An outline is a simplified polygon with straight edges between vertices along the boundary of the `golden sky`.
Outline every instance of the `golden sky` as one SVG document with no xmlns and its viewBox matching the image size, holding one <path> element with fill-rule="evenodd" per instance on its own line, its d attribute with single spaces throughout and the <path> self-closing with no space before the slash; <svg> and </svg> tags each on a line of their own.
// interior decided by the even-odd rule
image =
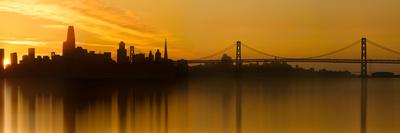
<svg viewBox="0 0 400 133">
<path fill-rule="evenodd" d="M 7 58 L 9 52 L 18 52 L 20 56 L 27 53 L 27 47 L 35 47 L 38 54 L 48 55 L 52 51 L 61 52 L 62 42 L 66 39 L 67 25 L 75 25 L 77 45 L 100 52 L 109 51 L 115 52 L 119 41 L 124 41 L 129 45 L 135 44 L 139 53 L 162 48 L 164 37 L 169 40 L 170 56 L 176 59 L 181 58 L 194 59 L 209 55 L 232 44 L 237 40 L 241 40 L 248 45 L 273 54 L 291 57 L 300 57 L 311 56 L 341 48 L 359 39 L 364 35 L 373 40 L 393 49 L 400 49 L 400 32 L 400 1 L 396 0 L 300 0 L 0 0 L 0 46 L 6 49 Z M 397 58 L 397 56 L 370 46 L 369 57 L 374 58 Z M 355 47 L 341 54 L 330 57 L 353 58 L 359 58 L 359 48 Z M 244 58 L 265 57 L 244 49 L 243 54 Z"/>
</svg>

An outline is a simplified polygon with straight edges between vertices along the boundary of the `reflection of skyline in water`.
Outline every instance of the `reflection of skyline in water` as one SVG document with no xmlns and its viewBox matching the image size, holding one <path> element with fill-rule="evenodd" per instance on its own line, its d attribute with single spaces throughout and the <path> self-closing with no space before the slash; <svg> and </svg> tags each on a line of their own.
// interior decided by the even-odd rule
<svg viewBox="0 0 400 133">
<path fill-rule="evenodd" d="M 65 133 L 69 132 L 82 133 L 162 133 L 166 132 L 173 133 L 194 133 L 211 132 L 220 133 L 237 131 L 236 96 L 235 88 L 239 84 L 231 84 L 237 81 L 232 78 L 193 78 L 173 83 L 151 83 L 101 82 L 93 81 L 89 82 L 69 81 L 25 81 L 3 80 L 2 96 L 2 133 Z M 286 133 L 290 132 L 305 133 L 318 133 L 322 132 L 333 133 L 341 132 L 346 133 L 360 132 L 360 79 L 279 79 L 244 79 L 241 83 L 242 88 L 241 109 L 241 128 L 243 133 L 263 132 Z M 392 133 L 400 131 L 400 109 L 397 105 L 400 101 L 398 88 L 399 84 L 398 79 L 370 79 L 368 86 L 369 90 L 368 121 L 368 133 L 381 132 Z"/>
<path fill-rule="evenodd" d="M 30 99 L 24 96 L 24 94 L 17 88 L 8 87 L 6 82 L 5 84 L 4 91 L 4 104 L 3 117 L 4 121 L 3 125 L 4 133 L 25 133 L 34 132 L 38 133 L 41 132 L 45 133 L 47 132 L 58 133 L 62 133 L 64 128 L 64 107 L 63 100 L 56 98 L 51 95 L 38 95 Z"/>
</svg>

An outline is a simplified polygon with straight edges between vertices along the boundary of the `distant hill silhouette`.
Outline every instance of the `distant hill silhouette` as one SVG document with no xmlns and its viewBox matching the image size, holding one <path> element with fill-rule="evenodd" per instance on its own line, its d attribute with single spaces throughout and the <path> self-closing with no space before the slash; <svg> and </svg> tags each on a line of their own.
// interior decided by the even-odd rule
<svg viewBox="0 0 400 133">
<path fill-rule="evenodd" d="M 270 77 L 279 77 L 298 76 L 302 77 L 307 76 L 330 77 L 350 77 L 355 76 L 351 72 L 347 71 L 331 71 L 324 69 L 320 70 L 316 70 L 312 68 L 310 69 L 305 69 L 298 66 L 294 67 L 284 62 L 273 62 L 271 63 L 262 63 L 244 64 L 241 66 L 240 73 L 247 75 L 259 76 Z M 237 73 L 236 67 L 232 58 L 224 54 L 221 59 L 221 63 L 207 63 L 203 65 L 191 66 L 189 69 L 191 75 L 213 75 L 224 74 Z"/>
</svg>

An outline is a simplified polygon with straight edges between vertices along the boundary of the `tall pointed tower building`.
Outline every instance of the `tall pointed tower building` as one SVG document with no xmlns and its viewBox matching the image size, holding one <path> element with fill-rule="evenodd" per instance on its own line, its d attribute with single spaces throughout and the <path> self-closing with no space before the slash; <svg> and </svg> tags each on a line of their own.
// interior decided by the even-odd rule
<svg viewBox="0 0 400 133">
<path fill-rule="evenodd" d="M 167 45 L 167 41 L 165 38 L 165 42 L 164 55 L 164 62 L 168 62 L 168 56 Z"/>
<path fill-rule="evenodd" d="M 75 39 L 74 28 L 73 26 L 69 26 L 68 28 L 67 39 L 68 40 L 64 41 L 63 46 L 63 56 L 68 56 L 72 54 L 73 54 L 73 52 L 75 48 Z"/>
</svg>

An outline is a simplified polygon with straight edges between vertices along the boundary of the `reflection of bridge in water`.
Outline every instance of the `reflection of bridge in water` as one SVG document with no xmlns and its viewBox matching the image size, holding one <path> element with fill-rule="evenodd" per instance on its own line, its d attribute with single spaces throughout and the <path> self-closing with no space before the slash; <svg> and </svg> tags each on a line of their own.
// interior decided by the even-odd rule
<svg viewBox="0 0 400 133">
<path fill-rule="evenodd" d="M 332 51 L 315 56 L 300 58 L 296 58 L 279 56 L 262 51 L 247 45 L 239 41 L 237 41 L 235 45 L 231 45 L 222 50 L 208 56 L 199 59 L 189 60 L 188 59 L 188 63 L 192 64 L 205 63 L 222 63 L 222 60 L 212 59 L 211 58 L 215 57 L 224 53 L 236 47 L 236 60 L 235 64 L 240 64 L 236 67 L 240 67 L 242 63 L 247 63 L 270 62 L 295 62 L 299 63 L 303 62 L 318 63 L 352 63 L 361 64 L 361 68 L 360 72 L 362 77 L 367 77 L 367 63 L 382 64 L 400 64 L 400 60 L 396 59 L 367 59 L 367 43 L 371 45 L 389 52 L 395 54 L 400 55 L 400 51 L 395 50 L 366 39 L 367 38 L 362 38 L 362 39 L 348 45 L 342 48 Z M 357 45 L 361 44 L 361 59 L 347 59 L 329 58 L 325 58 L 328 56 L 334 55 Z M 242 57 L 242 47 L 246 48 L 249 50 L 265 56 L 269 57 L 271 58 L 247 59 Z"/>
</svg>

